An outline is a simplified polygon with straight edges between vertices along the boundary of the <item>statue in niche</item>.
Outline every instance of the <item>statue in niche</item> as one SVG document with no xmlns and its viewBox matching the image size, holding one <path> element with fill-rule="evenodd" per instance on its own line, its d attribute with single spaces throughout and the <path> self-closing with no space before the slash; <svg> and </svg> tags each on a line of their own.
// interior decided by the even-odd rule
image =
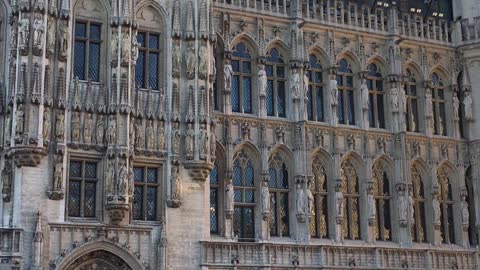
<svg viewBox="0 0 480 270">
<path fill-rule="evenodd" d="M 117 29 L 113 28 L 115 29 L 112 29 L 112 35 L 111 39 L 110 48 L 112 56 L 112 59 L 115 60 L 117 59 L 118 49 L 119 40 L 118 33 Z"/>
<path fill-rule="evenodd" d="M 133 161 L 131 161 L 129 162 L 128 175 L 128 195 L 129 197 L 133 197 L 134 195 L 135 184 L 134 175 L 134 171 Z"/>
<path fill-rule="evenodd" d="M 179 172 L 179 166 L 177 165 L 173 165 L 172 168 L 172 177 L 171 175 L 173 182 L 172 180 L 173 190 L 172 195 L 173 199 L 178 200 L 182 199 L 181 198 L 181 180 Z"/>
<path fill-rule="evenodd" d="M 225 60 L 224 71 L 224 85 L 226 93 L 231 91 L 232 78 L 234 74 L 232 65 L 231 64 L 230 60 L 226 59 L 228 60 Z"/>
<path fill-rule="evenodd" d="M 181 69 L 181 64 L 182 60 L 181 51 L 180 45 L 178 43 L 174 43 L 173 48 L 172 61 L 173 71 L 178 73 Z"/>
<path fill-rule="evenodd" d="M 465 91 L 464 99 L 463 99 L 465 118 L 467 120 L 472 120 L 473 118 L 473 110 L 472 105 L 473 101 L 471 95 L 471 94 L 469 91 Z"/>
<path fill-rule="evenodd" d="M 135 147 L 139 148 L 143 148 L 145 147 L 144 140 L 144 131 L 141 119 L 138 119 L 135 123 Z"/>
<path fill-rule="evenodd" d="M 20 103 L 19 105 L 18 103 L 16 114 L 16 134 L 23 134 L 24 132 L 24 120 L 25 114 L 24 109 L 24 105 Z"/>
<path fill-rule="evenodd" d="M 61 111 L 57 113 L 56 117 L 55 132 L 55 136 L 59 141 L 64 140 L 64 116 L 63 111 Z"/>
<path fill-rule="evenodd" d="M 394 111 L 398 111 L 399 109 L 399 97 L 398 88 L 395 88 L 395 87 L 391 89 L 391 100 L 392 110 Z"/>
<path fill-rule="evenodd" d="M 133 118 L 130 119 L 129 128 L 129 137 L 130 147 L 133 148 L 135 147 L 135 119 Z"/>
<path fill-rule="evenodd" d="M 303 92 L 304 98 L 307 102 L 308 98 L 309 84 L 309 79 L 306 73 L 307 72 L 304 72 L 303 83 Z"/>
<path fill-rule="evenodd" d="M 49 54 L 50 54 L 54 53 L 55 43 L 55 21 L 52 16 L 48 16 L 47 35 L 47 50 Z"/>
<path fill-rule="evenodd" d="M 413 196 L 413 191 L 414 190 L 410 191 L 409 198 L 410 216 L 410 220 L 411 224 L 414 224 L 415 222 L 415 200 Z"/>
<path fill-rule="evenodd" d="M 151 150 L 155 148 L 154 143 L 155 140 L 153 139 L 155 138 L 154 133 L 153 121 L 151 120 L 149 120 L 148 123 L 146 130 L 147 149 L 149 149 Z"/>
<path fill-rule="evenodd" d="M 157 133 L 157 150 L 161 151 L 164 150 L 165 150 L 165 132 L 164 123 L 165 122 L 162 121 L 158 122 Z"/>
<path fill-rule="evenodd" d="M 225 188 L 225 211 L 228 213 L 233 213 L 234 209 L 234 187 L 232 183 L 232 179 L 228 179 Z M 270 198 L 269 195 L 268 198 Z"/>
<path fill-rule="evenodd" d="M 118 171 L 118 190 L 119 194 L 126 195 L 127 195 L 128 187 L 128 173 L 127 166 L 126 162 L 122 160 L 119 164 Z"/>
<path fill-rule="evenodd" d="M 441 223 L 441 213 L 440 204 L 438 200 L 437 195 L 434 195 L 433 199 L 432 199 L 433 217 L 433 221 L 434 225 L 440 225 Z"/>
<path fill-rule="evenodd" d="M 93 124 L 93 119 L 92 114 L 88 113 L 87 116 L 84 121 L 84 130 L 83 134 L 84 138 L 84 143 L 91 144 L 92 142 Z"/>
<path fill-rule="evenodd" d="M 122 58 L 124 59 L 128 59 L 130 55 L 131 49 L 131 42 L 129 34 L 126 30 L 125 32 L 122 33 Z"/>
<path fill-rule="evenodd" d="M 270 194 L 267 181 L 262 181 L 261 188 L 262 209 L 262 213 L 270 213 Z"/>
<path fill-rule="evenodd" d="M 49 107 L 44 109 L 43 122 L 43 136 L 44 140 L 48 141 L 50 139 L 51 123 L 51 116 Z"/>
<path fill-rule="evenodd" d="M 407 224 L 408 220 L 408 213 L 409 203 L 404 189 L 399 189 L 398 192 L 398 200 L 399 216 L 399 220 L 401 225 L 403 224 Z"/>
<path fill-rule="evenodd" d="M 71 122 L 71 141 L 74 142 L 78 142 L 80 139 L 80 116 L 79 112 L 73 112 Z"/>
<path fill-rule="evenodd" d="M 337 219 L 342 219 L 343 217 L 343 199 L 344 201 L 343 193 L 340 191 L 336 191 L 335 194 L 335 211 Z"/>
<path fill-rule="evenodd" d="M 315 203 L 314 197 L 311 191 L 314 187 L 313 186 L 313 182 L 311 181 L 309 181 L 308 186 L 306 193 L 308 202 L 307 206 L 308 210 L 308 214 L 311 215 L 314 213 L 314 209 Z"/>
<path fill-rule="evenodd" d="M 206 159 L 206 156 L 208 152 L 208 136 L 205 124 L 202 124 L 200 129 L 199 138 L 199 150 L 200 158 L 202 159 Z"/>
<path fill-rule="evenodd" d="M 141 45 L 138 41 L 137 36 L 138 32 L 136 30 L 132 37 L 132 42 L 131 57 L 132 61 L 137 61 L 139 53 L 139 48 Z"/>
<path fill-rule="evenodd" d="M 107 143 L 110 144 L 115 144 L 116 142 L 116 121 L 114 117 L 112 116 L 110 116 L 109 121 L 109 125 L 107 131 Z"/>
<path fill-rule="evenodd" d="M 302 96 L 300 88 L 301 83 L 300 76 L 298 69 L 294 68 L 292 72 L 293 72 L 292 77 L 292 91 L 295 98 L 299 98 Z"/>
<path fill-rule="evenodd" d="M 259 71 L 258 72 L 258 80 L 259 90 L 259 94 L 261 97 L 265 97 L 267 92 L 267 75 L 265 70 L 264 65 L 260 64 L 258 67 Z"/>
<path fill-rule="evenodd" d="M 104 142 L 104 134 L 105 130 L 104 125 L 104 119 L 103 115 L 99 115 L 97 120 L 96 127 L 96 141 L 98 145 L 102 145 Z"/>
<path fill-rule="evenodd" d="M 201 45 L 199 49 L 198 62 L 199 60 L 199 73 L 203 76 L 201 77 L 206 78 L 207 73 L 208 69 L 208 53 L 207 48 L 205 45 Z"/>
<path fill-rule="evenodd" d="M 331 103 L 334 107 L 335 106 L 338 104 L 338 90 L 337 81 L 335 77 L 336 76 L 332 74 L 331 76 L 330 74 L 330 85 L 331 93 L 330 97 Z"/>
<path fill-rule="evenodd" d="M 4 167 L 2 171 L 2 192 L 3 200 L 9 203 L 11 194 L 12 172 L 12 165 L 10 160 L 6 159 L 5 160 Z"/>
<path fill-rule="evenodd" d="M 216 136 L 215 131 L 213 125 L 211 130 L 210 147 L 210 156 L 213 162 L 214 159 L 215 161 L 216 151 Z"/>
<path fill-rule="evenodd" d="M 190 44 L 187 48 L 186 57 L 186 62 L 187 74 L 188 78 L 193 78 L 195 75 L 195 67 L 196 63 L 195 50 L 193 46 L 191 45 Z"/>
<path fill-rule="evenodd" d="M 172 150 L 174 154 L 179 154 L 180 152 L 180 143 L 181 135 L 178 122 L 174 122 L 172 141 Z"/>
<path fill-rule="evenodd" d="M 453 92 L 452 97 L 453 115 L 454 119 L 459 119 L 459 114 L 460 102 L 457 96 L 457 93 Z"/>
<path fill-rule="evenodd" d="M 27 47 L 29 42 L 30 22 L 28 18 L 24 17 L 25 18 L 21 18 L 18 22 L 19 34 L 19 41 L 20 41 L 19 45 L 21 48 L 25 48 Z"/>
<path fill-rule="evenodd" d="M 193 127 L 191 123 L 188 123 L 186 132 L 185 137 L 185 150 L 187 159 L 191 159 L 193 158 L 194 150 L 194 132 Z"/>
<path fill-rule="evenodd" d="M 376 204 L 375 199 L 372 193 L 367 195 L 368 209 L 368 218 L 371 225 L 373 225 L 373 223 L 376 218 Z"/>
<path fill-rule="evenodd" d="M 427 118 L 432 118 L 434 114 L 433 113 L 433 105 L 431 89 L 427 87 L 425 90 L 426 90 L 425 99 L 425 110 Z"/>
<path fill-rule="evenodd" d="M 17 45 L 18 33 L 18 29 L 19 25 L 18 21 L 18 17 L 15 16 L 11 18 L 13 19 L 11 30 L 11 35 L 10 40 L 11 48 L 12 50 L 16 49 Z"/>
<path fill-rule="evenodd" d="M 105 191 L 108 195 L 109 194 L 113 193 L 113 186 L 115 175 L 115 161 L 113 160 L 108 160 L 107 165 L 105 176 Z"/>
<path fill-rule="evenodd" d="M 368 110 L 369 106 L 369 90 L 367 84 L 366 79 L 362 79 L 362 82 L 360 87 L 362 99 L 362 105 L 363 109 Z"/>
<path fill-rule="evenodd" d="M 43 39 L 43 35 L 45 31 L 44 21 L 43 20 L 41 15 L 39 14 L 38 13 L 35 17 L 33 24 L 34 34 L 33 45 L 38 48 L 40 48 L 42 47 Z"/>
<path fill-rule="evenodd" d="M 61 191 L 63 188 L 63 162 L 62 158 L 58 158 L 58 159 L 55 164 L 54 169 L 54 173 L 53 190 L 56 191 Z"/>
<path fill-rule="evenodd" d="M 306 207 L 305 206 L 305 194 L 300 184 L 297 184 L 296 189 L 296 205 L 297 215 L 299 214 L 301 215 L 305 214 Z"/>
<path fill-rule="evenodd" d="M 470 216 L 468 203 L 466 201 L 466 194 L 462 194 L 461 197 L 460 207 L 461 211 L 461 217 L 462 225 L 468 227 L 468 226 L 470 222 Z"/>
<path fill-rule="evenodd" d="M 67 21 L 62 20 L 61 22 L 60 29 L 60 39 L 59 37 L 60 43 L 59 50 L 61 58 L 66 60 L 68 53 L 68 44 L 70 37 L 69 29 Z"/>
</svg>

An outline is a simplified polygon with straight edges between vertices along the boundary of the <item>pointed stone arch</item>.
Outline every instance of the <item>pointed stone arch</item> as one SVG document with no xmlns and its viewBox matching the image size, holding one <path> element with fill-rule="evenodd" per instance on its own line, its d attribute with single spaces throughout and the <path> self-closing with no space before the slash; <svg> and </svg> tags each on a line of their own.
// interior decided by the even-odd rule
<svg viewBox="0 0 480 270">
<path fill-rule="evenodd" d="M 258 45 L 255 41 L 255 39 L 248 34 L 246 33 L 242 33 L 242 34 L 235 36 L 230 43 L 231 44 L 230 51 L 232 51 L 235 46 L 240 43 L 244 43 L 250 51 L 252 55 L 252 59 L 255 59 L 259 54 L 259 50 Z"/>
</svg>

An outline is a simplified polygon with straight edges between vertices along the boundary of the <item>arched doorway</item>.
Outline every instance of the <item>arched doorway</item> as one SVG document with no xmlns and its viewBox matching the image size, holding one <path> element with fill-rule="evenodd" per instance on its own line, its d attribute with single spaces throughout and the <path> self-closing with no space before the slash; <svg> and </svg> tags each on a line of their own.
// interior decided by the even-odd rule
<svg viewBox="0 0 480 270">
<path fill-rule="evenodd" d="M 93 251 L 78 258 L 74 262 L 67 266 L 66 270 L 133 270 L 123 259 L 112 253 L 107 251 L 101 250 L 96 250 L 98 251 Z"/>
</svg>

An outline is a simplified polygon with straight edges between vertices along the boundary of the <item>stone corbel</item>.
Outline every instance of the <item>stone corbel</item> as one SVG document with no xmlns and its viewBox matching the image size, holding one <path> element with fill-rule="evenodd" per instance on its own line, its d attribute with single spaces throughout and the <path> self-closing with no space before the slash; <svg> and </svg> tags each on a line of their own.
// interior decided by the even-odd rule
<svg viewBox="0 0 480 270">
<path fill-rule="evenodd" d="M 43 157 L 47 155 L 48 151 L 46 149 L 37 147 L 29 146 L 18 146 L 20 147 L 15 147 L 10 150 L 6 156 L 13 157 L 13 159 L 16 167 L 20 167 L 24 166 L 29 167 L 36 167 L 40 162 Z"/>
<path fill-rule="evenodd" d="M 196 181 L 206 181 L 210 173 L 213 168 L 213 164 L 211 163 L 200 161 L 192 161 L 185 163 L 185 167 L 188 171 L 189 169 L 189 175 Z"/>
</svg>

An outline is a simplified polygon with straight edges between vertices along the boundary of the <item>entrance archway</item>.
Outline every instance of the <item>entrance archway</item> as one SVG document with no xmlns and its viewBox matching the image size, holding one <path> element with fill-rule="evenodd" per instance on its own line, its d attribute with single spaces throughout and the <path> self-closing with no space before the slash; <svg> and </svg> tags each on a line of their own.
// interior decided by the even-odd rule
<svg viewBox="0 0 480 270">
<path fill-rule="evenodd" d="M 66 270 L 127 270 L 133 270 L 124 260 L 116 255 L 104 250 L 97 250 L 84 255 L 77 259 L 66 268 Z"/>
</svg>

